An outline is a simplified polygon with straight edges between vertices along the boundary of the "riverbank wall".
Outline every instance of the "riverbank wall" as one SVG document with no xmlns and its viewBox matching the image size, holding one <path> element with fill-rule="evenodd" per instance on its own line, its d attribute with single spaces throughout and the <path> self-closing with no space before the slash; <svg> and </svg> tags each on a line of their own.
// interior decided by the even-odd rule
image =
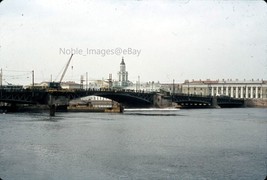
<svg viewBox="0 0 267 180">
<path fill-rule="evenodd" d="M 245 107 L 266 107 L 267 109 L 267 98 L 263 98 L 265 99 L 245 99 Z"/>
</svg>

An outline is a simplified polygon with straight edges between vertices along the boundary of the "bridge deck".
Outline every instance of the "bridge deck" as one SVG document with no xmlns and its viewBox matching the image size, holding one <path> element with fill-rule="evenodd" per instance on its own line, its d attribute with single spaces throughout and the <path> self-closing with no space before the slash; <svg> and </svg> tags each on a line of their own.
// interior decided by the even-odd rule
<svg viewBox="0 0 267 180">
<path fill-rule="evenodd" d="M 110 89 L 100 90 L 93 89 L 85 90 L 80 89 L 78 90 L 70 90 L 58 89 L 60 90 L 52 89 L 42 89 L 38 90 L 34 89 L 16 89 L 10 90 L 0 89 L 0 102 L 16 103 L 29 104 L 53 104 L 63 101 L 68 103 L 70 100 L 74 99 L 93 95 L 108 98 L 112 100 L 116 101 L 127 107 L 150 107 L 154 106 L 157 94 L 156 92 L 131 91 L 119 90 L 114 90 Z M 242 107 L 244 104 L 244 99 L 236 99 L 224 96 L 220 97 L 205 96 L 182 94 L 175 94 L 170 97 L 171 101 L 176 103 L 184 107 L 212 107 L 216 106 L 227 107 Z"/>
</svg>

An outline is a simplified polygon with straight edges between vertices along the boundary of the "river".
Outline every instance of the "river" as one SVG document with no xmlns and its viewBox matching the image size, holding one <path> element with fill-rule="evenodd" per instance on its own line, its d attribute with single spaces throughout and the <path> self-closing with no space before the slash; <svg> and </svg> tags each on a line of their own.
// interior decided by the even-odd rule
<svg viewBox="0 0 267 180">
<path fill-rule="evenodd" d="M 25 179 L 29 180 L 44 179 L 97 179 L 141 179 L 213 179 L 236 179 L 259 180 L 264 179 L 267 174 L 267 108 L 234 108 L 232 109 L 205 109 L 181 110 L 162 115 L 149 112 L 117 114 L 101 113 L 57 113 L 55 117 L 49 117 L 47 113 L 22 113 L 0 114 L 0 178 L 7 180 Z"/>
</svg>

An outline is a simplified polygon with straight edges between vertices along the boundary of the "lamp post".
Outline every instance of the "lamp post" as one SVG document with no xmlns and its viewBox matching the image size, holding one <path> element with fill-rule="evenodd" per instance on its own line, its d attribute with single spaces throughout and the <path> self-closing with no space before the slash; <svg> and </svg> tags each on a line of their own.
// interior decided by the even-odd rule
<svg viewBox="0 0 267 180">
<path fill-rule="evenodd" d="M 0 70 L 0 88 L 2 88 L 2 78 L 3 80 L 2 75 L 2 67 Z"/>
<path fill-rule="evenodd" d="M 141 87 L 140 82 L 140 76 L 138 76 L 138 88 L 139 92 L 141 88 L 140 85 Z"/>
<path fill-rule="evenodd" d="M 172 94 L 175 94 L 175 80 L 173 78 L 173 90 Z"/>
<path fill-rule="evenodd" d="M 88 90 L 88 72 L 86 72 L 86 90 Z"/>
<path fill-rule="evenodd" d="M 32 89 L 34 89 L 34 70 L 32 70 Z"/>
</svg>

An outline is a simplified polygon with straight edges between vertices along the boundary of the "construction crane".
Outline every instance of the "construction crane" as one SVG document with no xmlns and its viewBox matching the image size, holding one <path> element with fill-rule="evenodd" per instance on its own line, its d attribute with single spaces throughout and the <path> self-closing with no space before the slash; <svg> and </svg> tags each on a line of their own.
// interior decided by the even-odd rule
<svg viewBox="0 0 267 180">
<path fill-rule="evenodd" d="M 61 83 L 69 66 L 70 63 L 73 56 L 73 54 L 71 54 L 71 56 L 68 61 L 63 72 L 61 77 L 59 83 Z"/>
<path fill-rule="evenodd" d="M 59 81 L 60 82 L 49 82 L 49 83 L 48 87 L 54 89 L 61 89 L 61 85 L 60 85 L 65 75 L 70 63 L 73 56 L 73 55 L 72 53 L 66 65 Z"/>
</svg>

